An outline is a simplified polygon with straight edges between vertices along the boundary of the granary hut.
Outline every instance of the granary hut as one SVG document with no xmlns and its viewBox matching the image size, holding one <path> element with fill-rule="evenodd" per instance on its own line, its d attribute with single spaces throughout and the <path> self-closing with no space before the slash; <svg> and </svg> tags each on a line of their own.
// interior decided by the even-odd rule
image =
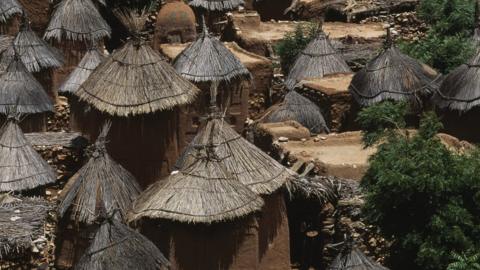
<svg viewBox="0 0 480 270">
<path fill-rule="evenodd" d="M 230 173 L 222 162 L 223 154 L 214 144 L 214 140 L 209 140 L 208 146 L 192 149 L 192 158 L 186 160 L 182 169 L 163 180 L 157 182 L 148 188 L 135 202 L 129 218 L 133 221 L 144 219 L 162 227 L 153 231 L 146 230 L 145 234 L 150 234 L 161 249 L 169 258 L 173 269 L 207 269 L 211 270 L 220 269 L 258 269 L 258 235 L 255 231 L 256 221 L 253 214 L 261 209 L 264 201 L 250 189 L 244 185 Z"/>
<path fill-rule="evenodd" d="M 258 242 L 257 246 L 259 254 L 258 261 L 259 269 L 290 269 L 289 230 L 285 203 L 282 190 L 285 184 L 296 178 L 296 174 L 286 168 L 249 142 L 236 132 L 225 122 L 217 116 L 212 116 L 184 152 L 177 164 L 176 168 L 184 168 L 190 159 L 195 159 L 195 149 L 207 147 L 211 140 L 217 148 L 218 158 L 228 171 L 235 178 L 255 193 L 263 197 L 265 204 L 262 210 L 262 214 L 257 218 L 258 226 Z"/>
<path fill-rule="evenodd" d="M 340 53 L 337 52 L 333 47 L 328 37 L 323 31 L 321 26 L 319 26 L 318 34 L 297 57 L 286 79 L 285 83 L 288 89 L 293 90 L 297 83 L 304 79 L 311 78 L 321 78 L 327 74 L 351 72 L 350 68 Z"/>
<path fill-rule="evenodd" d="M 388 270 L 388 269 L 374 262 L 353 245 L 353 243 L 346 243 L 339 254 L 334 260 L 328 269 L 329 270 Z"/>
<path fill-rule="evenodd" d="M 134 174 L 141 185 L 145 187 L 153 181 L 158 176 L 167 174 L 178 156 L 179 150 L 179 107 L 193 102 L 199 91 L 197 87 L 182 77 L 153 49 L 141 37 L 139 32 L 145 24 L 145 16 L 138 16 L 131 14 L 123 14 L 122 18 L 133 32 L 137 31 L 129 41 L 122 47 L 114 52 L 100 64 L 78 90 L 75 94 L 89 111 L 85 113 L 84 123 L 89 123 L 88 127 L 82 125 L 82 133 L 94 140 L 98 133 L 97 123 L 106 118 L 112 118 L 112 132 L 109 137 L 109 151 L 116 160 Z"/>
<path fill-rule="evenodd" d="M 152 270 L 165 270 L 169 269 L 169 262 L 160 251 L 152 242 L 142 235 L 121 222 L 117 218 L 109 217 L 102 221 L 100 226 L 94 236 L 92 243 L 81 258 L 74 268 L 76 270 L 129 270 L 133 269 Z"/>
<path fill-rule="evenodd" d="M 195 14 L 191 7 L 181 0 L 167 0 L 165 4 L 162 7 L 157 15 L 157 19 L 153 44 L 154 48 L 158 50 L 161 43 L 185 43 L 194 41 L 196 37 L 196 19 Z"/>
<path fill-rule="evenodd" d="M 2 0 L 0 3 L 0 34 L 10 34 L 10 35 L 14 34 L 18 31 L 19 15 L 23 13 L 23 9 L 20 3 L 16 0 Z"/>
<path fill-rule="evenodd" d="M 314 103 L 294 90 L 287 93 L 283 101 L 279 104 L 274 106 L 268 111 L 266 113 L 263 120 L 268 123 L 285 122 L 283 121 L 294 120 L 310 130 L 310 132 L 315 134 L 328 133 L 329 129 L 319 107 Z"/>
<path fill-rule="evenodd" d="M 36 240 L 43 236 L 45 224 L 48 216 L 48 211 L 53 208 L 46 200 L 36 197 L 22 197 L 12 196 L 8 194 L 0 194 L 0 261 L 5 262 L 5 261 L 14 260 L 18 257 L 23 255 L 31 249 L 33 244 L 32 241 Z"/>
<path fill-rule="evenodd" d="M 22 114 L 27 115 L 22 124 L 22 128 L 24 132 L 41 131 L 46 131 L 46 113 L 54 111 L 53 103 L 42 86 L 33 75 L 29 73 L 19 56 L 14 56 L 9 63 L 0 65 L 1 72 L 0 73 L 0 112 L 4 120 L 9 112 L 14 111 Z"/>
<path fill-rule="evenodd" d="M 407 101 L 415 105 L 422 105 L 423 99 L 433 93 L 438 86 L 440 76 L 436 71 L 412 58 L 402 53 L 393 43 L 388 32 L 384 50 L 372 60 L 361 70 L 354 76 L 349 87 L 349 90 L 356 102 L 362 106 L 369 106 L 385 100 Z"/>
<path fill-rule="evenodd" d="M 57 260 L 57 266 L 66 268 L 70 267 L 77 261 L 84 250 L 88 245 L 88 237 L 95 229 L 96 221 L 104 209 L 108 211 L 118 210 L 124 216 L 134 200 L 140 192 L 140 188 L 134 176 L 114 160 L 108 153 L 106 147 L 107 135 L 111 124 L 107 122 L 104 126 L 90 154 L 90 157 L 86 164 L 71 178 L 62 192 L 61 198 L 61 202 L 58 208 L 59 216 L 63 218 L 61 227 L 64 227 L 64 232 L 61 238 L 60 252 Z"/>
</svg>

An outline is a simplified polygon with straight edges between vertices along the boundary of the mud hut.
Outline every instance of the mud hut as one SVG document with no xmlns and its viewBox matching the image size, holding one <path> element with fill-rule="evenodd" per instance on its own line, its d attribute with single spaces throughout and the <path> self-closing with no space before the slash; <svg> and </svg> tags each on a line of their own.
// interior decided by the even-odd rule
<svg viewBox="0 0 480 270">
<path fill-rule="evenodd" d="M 354 247 L 352 243 L 347 243 L 336 258 L 334 260 L 328 269 L 329 270 L 388 270 L 388 269 L 374 262 L 360 251 L 358 248 Z"/>
<path fill-rule="evenodd" d="M 356 102 L 362 106 L 369 106 L 385 100 L 406 101 L 411 102 L 414 106 L 422 105 L 423 99 L 433 93 L 438 86 L 440 76 L 436 71 L 412 58 L 402 53 L 393 43 L 388 32 L 384 50 L 353 77 L 349 89 Z"/>
<path fill-rule="evenodd" d="M 0 227 L 2 228 L 0 231 L 0 260 L 4 262 L 22 255 L 27 252 L 33 245 L 32 241 L 44 236 L 44 228 L 48 215 L 48 211 L 53 208 L 45 199 L 34 197 L 15 197 L 8 194 L 0 194 Z"/>
<path fill-rule="evenodd" d="M 97 139 L 90 154 L 90 158 L 84 166 L 71 178 L 62 192 L 61 199 L 58 209 L 58 215 L 63 218 L 61 226 L 65 229 L 61 238 L 60 251 L 57 260 L 57 266 L 64 268 L 69 268 L 78 260 L 89 243 L 88 239 L 90 234 L 95 230 L 97 218 L 102 214 L 102 210 L 112 211 L 118 209 L 122 215 L 126 215 L 126 211 L 130 208 L 132 202 L 140 193 L 140 188 L 134 176 L 114 160 L 108 153 L 106 148 L 108 132 L 111 124 L 107 122 L 103 127 L 101 133 Z"/>
<path fill-rule="evenodd" d="M 76 270 L 111 270 L 109 269 L 122 270 L 138 269 L 149 270 L 165 270 L 169 269 L 169 262 L 155 245 L 142 235 L 121 222 L 116 218 L 111 217 L 102 221 L 100 226 L 96 233 L 92 242 L 78 263 L 74 268 Z"/>
<path fill-rule="evenodd" d="M 192 103 L 199 91 L 197 87 L 182 77 L 166 62 L 160 54 L 150 47 L 146 41 L 142 39 L 140 31 L 145 23 L 145 15 L 137 16 L 133 14 L 124 14 L 120 16 L 133 32 L 133 37 L 121 48 L 114 52 L 104 61 L 100 64 L 75 94 L 84 105 L 91 107 L 83 119 L 89 126 L 82 126 L 82 133 L 93 139 L 98 135 L 98 128 L 97 123 L 108 117 L 112 119 L 112 132 L 109 137 L 109 151 L 115 159 L 136 176 L 142 186 L 146 187 L 157 177 L 168 174 L 179 154 L 179 120 L 178 107 Z"/>
<path fill-rule="evenodd" d="M 196 8 L 200 8 L 209 11 L 219 11 L 223 12 L 233 10 L 237 8 L 241 5 L 244 4 L 244 0 L 190 0 L 189 5 L 194 7 Z"/>
<path fill-rule="evenodd" d="M 263 200 L 229 173 L 222 159 L 221 150 L 214 146 L 214 141 L 210 139 L 207 147 L 194 149 L 192 154 L 194 158 L 188 159 L 178 173 L 173 174 L 162 181 L 156 182 L 143 193 L 134 204 L 129 219 L 133 221 L 145 218 L 162 226 L 161 231 L 154 232 L 156 241 L 160 246 L 164 254 L 168 254 L 173 269 L 207 269 L 211 270 L 220 269 L 257 269 L 258 263 L 258 251 L 257 247 L 258 235 L 252 231 L 255 224 L 254 213 L 260 210 L 263 205 Z M 146 231 L 147 234 L 153 233 Z"/>
<path fill-rule="evenodd" d="M 350 68 L 340 53 L 337 52 L 332 45 L 328 37 L 323 31 L 321 24 L 317 36 L 317 37 L 311 41 L 303 51 L 299 54 L 288 75 L 285 82 L 288 89 L 293 90 L 297 83 L 304 79 L 311 78 L 321 78 L 327 74 L 351 72 Z"/>
<path fill-rule="evenodd" d="M 195 159 L 195 149 L 207 147 L 211 140 L 217 148 L 217 152 L 222 163 L 228 172 L 255 193 L 262 196 L 265 202 L 261 216 L 257 218 L 258 226 L 258 235 L 259 269 L 290 269 L 289 230 L 285 204 L 282 187 L 291 180 L 295 178 L 296 174 L 284 167 L 262 151 L 242 137 L 218 116 L 213 115 L 186 149 L 177 163 L 176 168 L 183 168 L 191 159 Z"/>
<path fill-rule="evenodd" d="M 0 113 L 4 119 L 9 112 L 14 111 L 28 116 L 22 122 L 22 128 L 24 132 L 42 131 L 46 131 L 46 112 L 53 112 L 53 103 L 39 82 L 28 71 L 19 56 L 14 56 L 11 62 L 0 65 L 1 72 L 0 77 Z"/>
<path fill-rule="evenodd" d="M 329 129 L 319 107 L 314 103 L 294 90 L 287 92 L 283 102 L 275 106 L 269 111 L 268 110 L 263 118 L 265 122 L 270 123 L 282 122 L 290 120 L 294 120 L 310 130 L 310 132 L 314 134 L 329 133 Z"/>
<path fill-rule="evenodd" d="M 162 7 L 157 15 L 157 20 L 155 28 L 154 47 L 157 51 L 161 43 L 185 43 L 194 41 L 196 37 L 196 19 L 195 14 L 191 7 L 187 5 L 184 1 L 178 0 L 167 0 L 165 4 Z"/>
<path fill-rule="evenodd" d="M 23 9 L 20 3 L 16 0 L 2 0 L 0 3 L 0 34 L 12 34 L 17 33 L 19 20 L 18 21 L 19 15 L 23 13 Z"/>
</svg>

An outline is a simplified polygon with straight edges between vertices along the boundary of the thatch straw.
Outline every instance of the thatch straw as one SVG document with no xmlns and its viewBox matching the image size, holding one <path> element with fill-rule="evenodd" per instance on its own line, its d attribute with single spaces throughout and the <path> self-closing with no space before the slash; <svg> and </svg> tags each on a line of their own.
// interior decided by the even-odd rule
<svg viewBox="0 0 480 270">
<path fill-rule="evenodd" d="M 39 113 L 53 111 L 53 104 L 51 99 L 38 81 L 28 71 L 19 57 L 15 56 L 5 67 L 2 64 L 0 78 L 0 113 L 5 114 L 14 110 L 19 113 Z"/>
<path fill-rule="evenodd" d="M 99 110 L 113 115 L 124 116 L 143 114 L 172 109 L 174 107 L 191 103 L 199 91 L 197 87 L 179 75 L 169 64 L 165 62 L 159 54 L 148 45 L 132 40 L 116 51 L 101 64 L 95 70 L 75 94 L 82 100 L 92 105 Z"/>
<path fill-rule="evenodd" d="M 44 69 L 53 68 L 60 68 L 63 64 L 63 58 L 59 51 L 49 45 L 49 44 L 39 37 L 36 34 L 30 27 L 29 22 L 24 22 L 19 32 L 13 41 L 13 46 L 11 46 L 2 54 L 2 65 L 5 65 L 11 62 L 15 55 L 19 56 L 29 72 L 38 72 Z"/>
<path fill-rule="evenodd" d="M 433 93 L 438 87 L 440 75 L 435 75 L 430 68 L 420 63 L 416 60 L 402 53 L 393 45 L 389 45 L 385 50 L 366 65 L 362 70 L 355 74 L 350 85 L 349 90 L 355 99 L 360 105 L 367 106 L 386 100 L 404 101 L 405 100 L 415 104 L 419 103 L 420 97 Z"/>
<path fill-rule="evenodd" d="M 96 233 L 94 238 L 91 244 L 74 268 L 76 270 L 129 270 L 133 269 L 152 270 L 168 270 L 170 264 L 158 248 L 144 236 L 114 218 L 110 218 L 103 222 Z"/>
<path fill-rule="evenodd" d="M 293 90 L 292 89 L 285 97 L 282 103 L 266 116 L 266 122 L 274 123 L 277 122 L 282 122 L 290 120 L 296 121 L 308 129 L 313 133 L 317 134 L 324 133 L 329 133 L 329 129 L 321 112 L 319 107 L 314 103 L 300 94 Z"/>
<path fill-rule="evenodd" d="M 234 79 L 251 79 L 251 74 L 234 54 L 219 40 L 209 34 L 205 24 L 204 25 L 204 30 L 197 40 L 182 51 L 176 58 L 173 65 L 177 72 L 187 79 L 194 82 L 203 82 L 224 81 L 228 82 Z"/>
<path fill-rule="evenodd" d="M 1 0 L 0 3 L 0 23 L 4 23 L 5 22 L 11 17 L 16 14 L 20 14 L 23 13 L 23 9 L 20 3 L 16 0 Z"/>
<path fill-rule="evenodd" d="M 7 194 L 0 194 L 0 259 L 4 259 L 9 256 L 22 253 L 31 247 L 32 241 L 44 235 L 44 227 L 48 212 L 52 207 L 47 201 L 41 198 L 13 197 Z"/>
<path fill-rule="evenodd" d="M 451 72 L 443 81 L 441 86 L 435 95 L 433 99 L 436 105 L 443 109 L 447 108 L 453 110 L 464 112 L 468 111 L 476 106 L 480 105 L 480 49 L 478 49 L 475 56 L 466 64 L 461 65 Z"/>
<path fill-rule="evenodd" d="M 119 209 L 125 215 L 134 199 L 137 197 L 141 190 L 134 176 L 119 164 L 113 160 L 106 150 L 106 139 L 111 123 L 106 123 L 95 144 L 95 148 L 88 162 L 70 179 L 68 185 L 70 187 L 64 190 L 64 196 L 59 206 L 58 211 L 59 215 L 63 217 L 68 210 L 71 209 L 71 219 L 78 223 L 87 224 L 93 224 L 100 214 L 99 204 L 108 211 Z"/>
<path fill-rule="evenodd" d="M 182 168 L 189 163 L 189 159 L 196 159 L 195 153 L 195 149 L 204 148 L 208 145 L 210 140 L 213 140 L 213 144 L 218 147 L 217 152 L 221 161 L 225 166 L 228 172 L 232 174 L 237 179 L 257 194 L 266 195 L 273 193 L 283 186 L 287 182 L 297 177 L 297 174 L 286 168 L 245 139 L 229 126 L 230 125 L 217 117 L 213 117 L 207 121 L 205 125 L 182 154 L 177 163 L 175 168 Z"/>
<path fill-rule="evenodd" d="M 189 5 L 194 7 L 201 8 L 202 8 L 209 11 L 226 11 L 233 10 L 237 8 L 241 5 L 244 4 L 244 0 L 190 0 Z"/>
<path fill-rule="evenodd" d="M 0 35 L 0 55 L 10 47 L 12 46 L 14 38 L 13 36 L 5 35 Z"/>
<path fill-rule="evenodd" d="M 52 183 L 56 181 L 56 177 L 55 173 L 48 163 L 34 150 L 25 137 L 16 120 L 10 117 L 1 129 L 0 142 L 0 192 L 19 191 L 29 190 Z"/>
<path fill-rule="evenodd" d="M 80 87 L 89 77 L 95 69 L 104 59 L 104 55 L 96 48 L 91 48 L 93 49 L 88 50 L 80 62 L 74 70 L 70 74 L 61 86 L 60 85 L 59 92 L 62 93 L 75 93 Z"/>
<path fill-rule="evenodd" d="M 297 83 L 306 78 L 321 78 L 326 75 L 334 73 L 351 72 L 351 70 L 346 62 L 341 55 L 334 49 L 325 33 L 321 29 L 316 38 L 310 42 L 304 50 L 299 54 L 286 79 L 285 83 L 288 89 L 293 90 Z"/>
<path fill-rule="evenodd" d="M 388 269 L 374 262 L 369 258 L 362 253 L 358 248 L 354 247 L 352 243 L 347 243 L 338 256 L 334 260 L 328 269 L 329 270 L 388 270 Z"/>
<path fill-rule="evenodd" d="M 243 217 L 260 210 L 263 205 L 263 200 L 240 182 L 229 172 L 217 152 L 218 148 L 212 145 L 214 141 L 210 140 L 209 147 L 193 150 L 191 159 L 187 160 L 180 171 L 150 186 L 138 199 L 134 204 L 129 220 L 137 220 L 145 217 L 153 219 L 163 219 L 187 223 L 209 223 L 222 222 Z"/>
<path fill-rule="evenodd" d="M 300 177 L 289 182 L 286 186 L 291 198 L 297 198 L 314 199 L 322 204 L 329 203 L 335 205 L 341 197 L 340 194 L 343 187 L 342 183 L 335 178 L 329 177 L 315 176 L 317 177 Z"/>
<path fill-rule="evenodd" d="M 111 32 L 111 28 L 103 18 L 91 0 L 62 0 L 57 6 L 53 14 L 45 33 L 45 39 L 55 39 L 60 42 L 64 39 L 75 41 L 97 41 L 110 36 Z"/>
</svg>

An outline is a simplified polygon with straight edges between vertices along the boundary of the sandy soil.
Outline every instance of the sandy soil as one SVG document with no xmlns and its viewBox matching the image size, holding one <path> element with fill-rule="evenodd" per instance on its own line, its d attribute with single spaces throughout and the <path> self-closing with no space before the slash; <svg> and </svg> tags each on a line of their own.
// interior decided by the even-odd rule
<svg viewBox="0 0 480 270">
<path fill-rule="evenodd" d="M 340 93 L 344 93 L 348 92 L 349 85 L 354 75 L 353 73 L 341 73 L 337 74 L 333 74 L 327 75 L 322 78 L 311 78 L 313 79 L 307 78 L 300 83 L 305 87 L 318 91 L 325 93 L 327 95 L 332 95 Z"/>
</svg>

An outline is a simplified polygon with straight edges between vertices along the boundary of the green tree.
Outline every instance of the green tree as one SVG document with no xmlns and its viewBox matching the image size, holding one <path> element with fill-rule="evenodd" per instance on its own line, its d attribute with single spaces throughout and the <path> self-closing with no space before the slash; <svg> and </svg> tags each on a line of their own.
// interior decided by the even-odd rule
<svg viewBox="0 0 480 270">
<path fill-rule="evenodd" d="M 447 270 L 480 270 L 480 254 L 467 255 L 463 254 L 461 255 L 457 254 L 453 254 L 453 256 L 454 262 L 453 262 L 448 266 Z"/>
</svg>

